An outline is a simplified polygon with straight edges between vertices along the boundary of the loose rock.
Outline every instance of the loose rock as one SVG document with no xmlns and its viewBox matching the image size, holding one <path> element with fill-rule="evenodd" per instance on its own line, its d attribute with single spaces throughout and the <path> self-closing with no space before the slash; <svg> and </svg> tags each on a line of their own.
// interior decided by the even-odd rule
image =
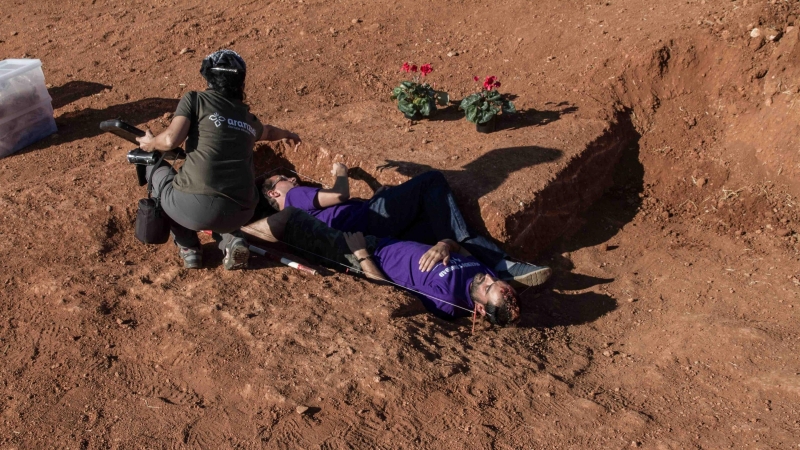
<svg viewBox="0 0 800 450">
<path fill-rule="evenodd" d="M 301 415 L 306 413 L 309 409 L 309 407 L 302 405 L 300 405 L 296 407 L 296 412 Z"/>
</svg>

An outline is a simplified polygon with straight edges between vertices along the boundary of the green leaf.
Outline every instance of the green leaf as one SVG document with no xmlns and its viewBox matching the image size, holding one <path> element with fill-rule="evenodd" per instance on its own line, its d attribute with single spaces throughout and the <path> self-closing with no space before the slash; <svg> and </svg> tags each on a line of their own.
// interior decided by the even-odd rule
<svg viewBox="0 0 800 450">
<path fill-rule="evenodd" d="M 479 94 L 473 94 L 463 99 L 462 100 L 458 108 L 466 111 L 469 106 L 475 105 L 479 102 L 483 100 L 482 99 Z"/>
<path fill-rule="evenodd" d="M 432 110 L 431 106 L 433 102 L 431 101 L 425 101 L 420 107 L 420 112 L 423 116 L 427 117 L 431 114 Z M 435 110 L 435 105 L 433 107 Z"/>
<path fill-rule="evenodd" d="M 486 123 L 489 121 L 496 115 L 493 111 L 489 110 L 490 111 L 482 111 L 479 117 L 480 121 L 475 123 L 482 124 Z"/>
<path fill-rule="evenodd" d="M 409 90 L 413 90 L 418 86 L 417 83 L 416 83 L 409 81 L 405 81 L 401 82 L 401 86 L 402 86 Z"/>
<path fill-rule="evenodd" d="M 449 102 L 449 94 L 443 91 L 437 91 L 436 94 L 438 102 L 438 104 L 442 106 L 446 106 Z"/>
<path fill-rule="evenodd" d="M 487 93 L 486 96 L 487 101 L 493 102 L 496 101 L 501 100 L 501 96 L 496 90 L 492 90 Z"/>
<path fill-rule="evenodd" d="M 406 101 L 400 101 L 402 102 L 398 102 L 398 109 L 405 114 L 413 115 L 413 114 L 417 112 L 417 108 L 411 103 Z"/>
<path fill-rule="evenodd" d="M 466 119 L 470 122 L 475 123 L 477 123 L 479 111 L 478 107 L 474 105 L 472 105 L 465 108 L 466 115 Z"/>
<path fill-rule="evenodd" d="M 506 113 L 516 113 L 515 105 L 510 101 L 506 101 L 502 110 L 503 110 L 504 115 Z"/>
</svg>

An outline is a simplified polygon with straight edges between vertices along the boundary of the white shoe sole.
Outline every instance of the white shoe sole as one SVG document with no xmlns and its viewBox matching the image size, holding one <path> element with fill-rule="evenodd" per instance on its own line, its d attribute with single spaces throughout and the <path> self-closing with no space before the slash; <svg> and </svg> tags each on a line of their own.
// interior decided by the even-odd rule
<svg viewBox="0 0 800 450">
<path fill-rule="evenodd" d="M 532 287 L 539 286 L 548 281 L 552 274 L 552 269 L 548 267 L 543 267 L 539 269 L 516 277 L 511 280 L 509 280 L 524 286 Z"/>
<path fill-rule="evenodd" d="M 225 256 L 223 263 L 225 270 L 242 270 L 247 268 L 250 254 L 248 247 L 245 245 L 237 245 L 232 247 L 229 254 Z"/>
</svg>

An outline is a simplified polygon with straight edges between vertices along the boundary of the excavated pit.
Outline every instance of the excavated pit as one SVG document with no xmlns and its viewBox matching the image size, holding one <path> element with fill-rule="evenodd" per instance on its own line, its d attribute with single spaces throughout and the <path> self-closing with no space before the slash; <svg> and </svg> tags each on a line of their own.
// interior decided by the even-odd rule
<svg viewBox="0 0 800 450">
<path fill-rule="evenodd" d="M 319 148 L 300 146 L 297 150 L 278 147 L 274 154 L 261 147 L 257 161 L 258 170 L 274 173 L 278 165 L 290 175 L 293 170 L 312 185 L 316 181 L 329 182 L 332 162 L 343 162 L 350 167 L 351 192 L 354 197 L 368 198 L 380 185 L 395 185 L 427 170 L 440 170 L 447 178 L 470 225 L 494 238 L 513 256 L 530 260 L 560 237 L 577 229 L 579 214 L 595 202 L 610 185 L 613 169 L 623 150 L 637 141 L 639 136 L 632 125 L 628 112 L 606 107 L 551 104 L 548 110 L 530 111 L 521 117 L 506 121 L 505 127 L 489 135 L 464 133 L 467 122 L 454 122 L 445 110 L 443 120 L 402 123 L 385 103 L 344 107 L 344 113 L 325 115 L 315 118 L 320 127 L 326 129 L 348 128 L 348 136 L 369 136 L 371 132 L 381 128 L 396 131 L 398 145 L 393 148 L 370 148 L 368 142 L 356 140 L 346 141 L 329 140 L 330 144 Z M 597 119 L 577 114 L 587 108 Z M 469 142 L 463 142 L 463 135 L 471 136 Z M 347 123 L 338 123 L 342 117 Z"/>
</svg>

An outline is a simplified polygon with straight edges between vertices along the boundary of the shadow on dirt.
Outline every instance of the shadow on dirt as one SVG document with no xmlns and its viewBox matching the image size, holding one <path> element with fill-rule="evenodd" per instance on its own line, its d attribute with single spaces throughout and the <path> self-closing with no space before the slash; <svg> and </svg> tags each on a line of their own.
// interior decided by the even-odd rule
<svg viewBox="0 0 800 450">
<path fill-rule="evenodd" d="M 563 116 L 571 114 L 577 111 L 577 107 L 566 102 L 555 104 L 549 102 L 545 105 L 554 105 L 552 110 L 538 110 L 532 109 L 522 110 L 507 117 L 501 117 L 502 120 L 498 121 L 498 131 L 503 130 L 514 130 L 528 127 L 545 125 L 558 120 Z"/>
<path fill-rule="evenodd" d="M 150 98 L 129 103 L 111 106 L 100 110 L 91 108 L 63 114 L 55 120 L 58 130 L 56 134 L 24 149 L 20 153 L 26 153 L 54 146 L 97 136 L 104 133 L 99 127 L 100 122 L 111 119 L 120 119 L 142 129 L 141 124 L 145 123 L 168 112 L 174 112 L 178 103 L 178 99 Z"/>
<path fill-rule="evenodd" d="M 99 83 L 83 81 L 70 81 L 63 85 L 51 88 L 48 91 L 52 98 L 52 105 L 53 109 L 57 109 L 82 98 L 90 96 L 111 88 L 111 86 L 104 85 Z"/>
<path fill-rule="evenodd" d="M 480 214 L 479 199 L 497 189 L 514 172 L 533 166 L 558 160 L 563 154 L 562 150 L 533 146 L 501 148 L 489 151 L 463 166 L 462 170 L 440 170 L 448 181 L 455 195 L 457 202 L 467 221 L 477 231 L 486 235 L 486 227 Z M 434 169 L 427 165 L 404 161 L 387 160 L 385 164 L 376 168 L 380 171 L 393 169 L 405 176 L 412 177 Z"/>
<path fill-rule="evenodd" d="M 592 322 L 617 308 L 617 300 L 607 295 L 594 292 L 587 292 L 575 294 L 567 294 L 551 291 L 547 291 L 536 295 L 530 299 L 521 299 L 521 317 L 518 326 L 522 328 L 537 327 L 549 327 L 579 325 Z"/>
<path fill-rule="evenodd" d="M 628 145 L 623 151 L 613 174 L 613 185 L 586 211 L 580 216 L 581 224 L 579 231 L 573 235 L 556 242 L 554 249 L 553 258 L 557 263 L 564 258 L 560 255 L 566 252 L 571 252 L 581 248 L 594 246 L 606 242 L 614 236 L 627 224 L 632 221 L 641 206 L 640 194 L 644 191 L 644 168 L 639 159 L 639 142 L 638 138 Z M 571 263 L 561 261 L 557 266 L 567 270 L 571 269 Z M 606 249 L 611 257 L 616 246 L 607 246 Z"/>
<path fill-rule="evenodd" d="M 553 245 L 549 257 L 549 265 L 557 271 L 551 288 L 562 291 L 577 291 L 613 281 L 613 279 L 600 278 L 570 272 L 574 267 L 569 258 L 569 253 L 582 248 L 595 246 L 607 242 L 635 217 L 641 205 L 640 195 L 644 189 L 644 168 L 639 159 L 639 140 L 637 136 L 623 151 L 613 173 L 613 185 L 590 208 L 580 215 L 581 225 L 572 236 L 562 238 Z M 522 298 L 533 306 L 528 310 L 523 310 L 521 326 L 543 326 L 547 327 L 573 325 L 591 322 L 617 308 L 617 301 L 608 295 L 595 292 L 586 292 L 574 294 L 550 291 L 535 294 L 534 298 Z M 605 248 L 610 258 L 617 247 L 608 244 Z"/>
</svg>

